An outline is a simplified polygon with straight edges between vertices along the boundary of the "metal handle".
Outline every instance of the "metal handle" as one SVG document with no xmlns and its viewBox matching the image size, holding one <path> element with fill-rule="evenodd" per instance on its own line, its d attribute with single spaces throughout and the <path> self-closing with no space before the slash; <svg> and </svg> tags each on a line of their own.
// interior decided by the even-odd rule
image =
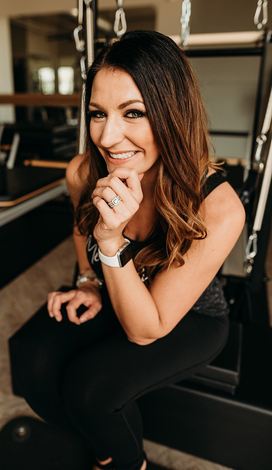
<svg viewBox="0 0 272 470">
<path fill-rule="evenodd" d="M 81 76 L 84 81 L 87 79 L 86 62 L 86 56 L 82 56 L 80 59 L 80 64 Z"/>
<path fill-rule="evenodd" d="M 244 268 L 246 273 L 249 274 L 252 272 L 254 263 L 254 258 L 256 257 L 257 253 L 257 246 L 258 236 L 256 232 L 252 230 L 252 234 L 249 236 L 245 252 L 246 259 L 244 263 Z"/>
<path fill-rule="evenodd" d="M 248 242 L 246 248 L 246 259 L 248 260 L 252 259 L 256 256 L 257 252 L 257 243 L 258 237 L 256 231 L 253 231 L 251 235 L 249 237 Z"/>
<path fill-rule="evenodd" d="M 11 148 L 8 159 L 6 165 L 7 168 L 9 169 L 13 169 L 14 167 L 16 157 L 20 141 L 20 137 L 19 133 L 15 133 L 12 141 Z"/>
</svg>

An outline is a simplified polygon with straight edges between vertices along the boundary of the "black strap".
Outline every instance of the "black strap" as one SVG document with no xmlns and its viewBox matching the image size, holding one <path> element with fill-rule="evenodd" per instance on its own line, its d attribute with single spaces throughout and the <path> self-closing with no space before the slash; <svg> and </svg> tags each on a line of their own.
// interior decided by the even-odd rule
<svg viewBox="0 0 272 470">
<path fill-rule="evenodd" d="M 207 178 L 203 186 L 203 193 L 205 199 L 217 186 L 218 186 L 226 181 L 226 173 L 224 172 L 219 171 L 215 173 L 214 173 Z"/>
</svg>

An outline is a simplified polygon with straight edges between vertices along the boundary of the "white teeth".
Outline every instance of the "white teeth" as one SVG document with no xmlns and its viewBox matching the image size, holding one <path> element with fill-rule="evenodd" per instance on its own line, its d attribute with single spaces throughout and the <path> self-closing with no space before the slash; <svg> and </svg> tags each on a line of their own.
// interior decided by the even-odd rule
<svg viewBox="0 0 272 470">
<path fill-rule="evenodd" d="M 125 159 L 131 157 L 137 153 L 137 151 L 132 151 L 130 152 L 117 154 L 113 154 L 109 152 L 110 156 L 115 159 Z"/>
</svg>

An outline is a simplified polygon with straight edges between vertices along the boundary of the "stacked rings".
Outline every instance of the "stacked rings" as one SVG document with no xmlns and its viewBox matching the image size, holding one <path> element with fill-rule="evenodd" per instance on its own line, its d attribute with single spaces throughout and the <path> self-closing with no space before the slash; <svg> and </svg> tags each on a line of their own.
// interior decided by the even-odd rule
<svg viewBox="0 0 272 470">
<path fill-rule="evenodd" d="M 109 207 L 112 208 L 115 206 L 116 206 L 121 202 L 121 198 L 120 196 L 116 196 L 115 198 L 111 200 L 108 204 Z"/>
</svg>

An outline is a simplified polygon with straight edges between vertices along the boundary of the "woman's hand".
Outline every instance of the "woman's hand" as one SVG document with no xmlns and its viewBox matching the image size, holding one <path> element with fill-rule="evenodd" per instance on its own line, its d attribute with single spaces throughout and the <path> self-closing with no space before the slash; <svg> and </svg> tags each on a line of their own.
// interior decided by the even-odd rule
<svg viewBox="0 0 272 470">
<path fill-rule="evenodd" d="M 62 320 L 61 307 L 63 303 L 67 303 L 66 309 L 69 320 L 73 323 L 79 325 L 95 317 L 102 307 L 101 297 L 97 285 L 90 280 L 78 289 L 63 293 L 58 291 L 49 293 L 48 296 L 48 307 L 49 316 L 60 322 Z M 79 317 L 77 315 L 77 309 L 82 305 L 86 306 L 87 310 Z"/>
<path fill-rule="evenodd" d="M 94 229 L 94 236 L 98 243 L 104 243 L 116 241 L 119 248 L 120 241 L 124 228 L 138 210 L 143 197 L 141 185 L 141 180 L 144 175 L 140 175 L 134 170 L 127 168 L 121 167 L 116 169 L 106 177 L 98 180 L 96 187 L 92 195 L 94 204 L 100 213 L 99 219 Z M 121 197 L 121 202 L 117 205 L 111 208 L 107 204 L 117 196 Z"/>
</svg>

